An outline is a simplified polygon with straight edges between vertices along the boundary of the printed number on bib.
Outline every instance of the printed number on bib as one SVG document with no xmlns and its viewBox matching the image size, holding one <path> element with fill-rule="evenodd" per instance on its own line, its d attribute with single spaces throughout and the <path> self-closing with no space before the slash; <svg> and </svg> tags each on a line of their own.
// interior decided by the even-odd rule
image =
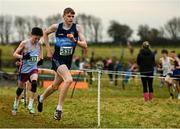
<svg viewBox="0 0 180 129">
<path fill-rule="evenodd" d="M 32 62 L 38 62 L 38 56 L 32 56 L 29 61 Z"/>
<path fill-rule="evenodd" d="M 73 49 L 72 47 L 61 47 L 60 50 L 60 55 L 64 56 L 71 55 L 72 55 Z"/>
</svg>

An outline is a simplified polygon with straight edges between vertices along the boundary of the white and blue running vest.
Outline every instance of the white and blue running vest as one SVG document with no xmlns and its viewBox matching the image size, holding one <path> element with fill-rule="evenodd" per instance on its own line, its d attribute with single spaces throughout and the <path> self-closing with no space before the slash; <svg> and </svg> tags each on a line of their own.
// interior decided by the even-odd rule
<svg viewBox="0 0 180 129">
<path fill-rule="evenodd" d="M 30 73 L 32 70 L 37 69 L 37 63 L 39 59 L 40 48 L 40 44 L 39 42 L 35 44 L 35 48 L 33 49 L 32 50 L 32 45 L 31 40 L 28 40 L 26 44 L 26 46 L 28 49 L 27 53 L 23 53 L 25 54 L 30 53 L 30 57 L 32 57 L 28 60 L 22 60 L 22 65 L 20 69 L 20 73 Z"/>
<path fill-rule="evenodd" d="M 162 58 L 162 66 L 163 72 L 163 76 L 165 76 L 172 73 L 171 69 L 171 65 L 170 58 L 168 56 L 166 59 Z"/>
</svg>

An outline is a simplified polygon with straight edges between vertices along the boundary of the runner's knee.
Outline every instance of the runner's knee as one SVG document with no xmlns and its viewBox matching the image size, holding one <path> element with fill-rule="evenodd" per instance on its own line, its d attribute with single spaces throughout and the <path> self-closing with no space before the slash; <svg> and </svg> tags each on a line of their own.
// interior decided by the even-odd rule
<svg viewBox="0 0 180 129">
<path fill-rule="evenodd" d="M 72 83 L 73 81 L 72 77 L 69 77 L 63 81 L 66 83 Z"/>
<path fill-rule="evenodd" d="M 165 80 L 167 83 L 169 79 L 170 78 L 165 77 L 164 81 Z"/>
<path fill-rule="evenodd" d="M 31 90 L 34 94 L 36 92 L 37 88 L 37 81 L 35 80 L 33 80 L 31 84 Z"/>
</svg>

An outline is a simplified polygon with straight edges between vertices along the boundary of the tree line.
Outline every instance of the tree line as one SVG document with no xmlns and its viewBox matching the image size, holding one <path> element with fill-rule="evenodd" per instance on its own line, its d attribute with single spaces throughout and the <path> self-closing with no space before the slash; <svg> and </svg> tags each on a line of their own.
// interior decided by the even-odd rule
<svg viewBox="0 0 180 129">
<path fill-rule="evenodd" d="M 139 25 L 138 28 L 137 34 L 140 38 L 140 40 L 138 41 L 134 41 L 137 43 L 143 43 L 141 42 L 146 40 L 150 41 L 153 45 L 165 45 L 163 44 L 170 45 L 174 45 L 179 43 L 180 46 L 180 17 L 173 17 L 173 18 L 169 20 L 161 27 L 157 29 L 158 28 L 152 28 L 146 24 L 142 25 L 144 24 Z M 117 44 L 120 40 L 122 43 L 126 43 L 131 36 L 133 32 L 133 31 L 129 26 L 125 24 L 121 24 L 117 21 L 111 21 L 111 23 L 108 29 L 108 34 L 113 38 L 113 42 Z"/>
<path fill-rule="evenodd" d="M 51 25 L 58 22 L 62 21 L 60 13 L 55 15 L 53 15 L 46 17 L 48 18 L 43 19 L 39 17 L 35 16 L 14 16 L 14 17 L 10 15 L 0 15 L 0 42 L 1 44 L 5 44 L 17 42 L 21 41 L 29 37 L 29 32 L 31 32 L 31 28 L 35 26 L 39 27 L 46 28 Z M 93 42 L 99 42 L 99 41 L 102 37 L 102 28 L 101 19 L 91 15 L 80 14 L 76 17 L 75 22 L 80 24 L 83 26 L 84 32 L 85 35 L 88 41 Z M 53 42 L 53 34 L 51 37 L 51 38 Z"/>
<path fill-rule="evenodd" d="M 60 14 L 54 14 L 56 15 L 51 15 L 44 19 L 41 18 L 36 16 L 18 16 L 4 15 L 0 15 L 0 43 L 3 44 L 13 43 L 21 41 L 29 37 L 29 31 L 30 33 L 32 27 L 36 26 L 39 27 L 46 28 L 52 24 L 55 23 L 62 21 L 61 16 Z M 151 28 L 150 26 L 141 24 L 138 26 L 138 30 L 137 34 L 140 38 L 140 40 L 138 41 L 134 41 L 137 43 L 146 40 L 153 42 L 155 44 L 159 44 L 168 43 L 166 44 L 175 43 L 180 43 L 180 17 L 172 17 L 174 18 L 168 20 L 161 28 Z M 102 34 L 104 27 L 103 29 L 102 21 L 101 19 L 92 15 L 82 14 L 78 14 L 75 20 L 76 23 L 78 23 L 83 26 L 85 36 L 89 42 L 93 43 L 97 43 L 102 42 L 103 37 Z M 124 24 L 122 24 L 118 21 L 112 20 L 114 21 L 110 21 L 110 24 L 108 28 L 107 33 L 112 39 L 112 43 L 118 43 L 120 42 L 125 43 L 129 40 L 132 35 L 133 31 L 128 25 Z M 52 35 L 51 38 L 53 42 L 53 39 L 54 35 Z"/>
</svg>

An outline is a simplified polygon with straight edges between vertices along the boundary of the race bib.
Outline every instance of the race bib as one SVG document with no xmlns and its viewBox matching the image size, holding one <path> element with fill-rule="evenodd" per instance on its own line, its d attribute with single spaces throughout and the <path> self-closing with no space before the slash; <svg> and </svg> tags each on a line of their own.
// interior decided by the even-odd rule
<svg viewBox="0 0 180 129">
<path fill-rule="evenodd" d="M 31 62 L 38 62 L 38 56 L 31 56 L 30 60 L 28 61 Z"/>
<path fill-rule="evenodd" d="M 71 55 L 72 55 L 73 51 L 73 47 L 61 47 L 60 50 L 60 55 L 64 56 Z"/>
</svg>

